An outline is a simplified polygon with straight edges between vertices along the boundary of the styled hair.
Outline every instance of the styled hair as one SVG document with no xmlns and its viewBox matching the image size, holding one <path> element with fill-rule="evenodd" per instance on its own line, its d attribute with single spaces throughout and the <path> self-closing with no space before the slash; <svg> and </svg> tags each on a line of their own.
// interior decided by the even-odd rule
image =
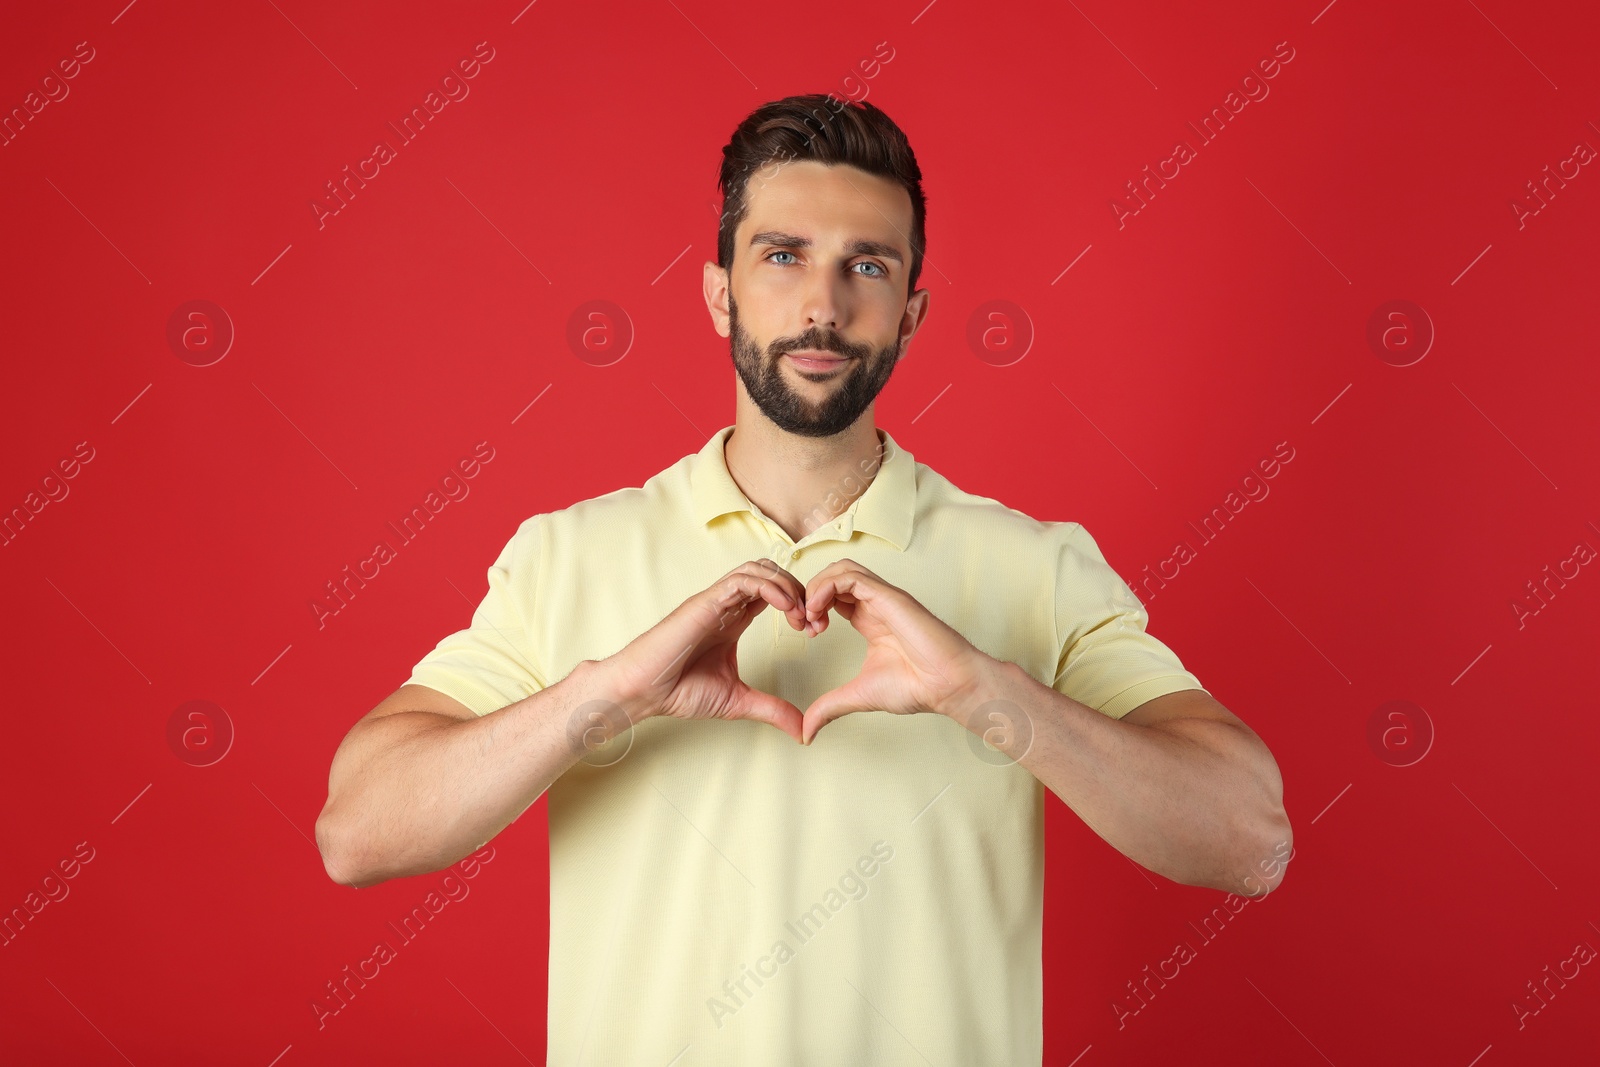
<svg viewBox="0 0 1600 1067">
<path fill-rule="evenodd" d="M 912 209 L 911 256 L 907 294 L 915 290 L 923 262 L 925 243 L 925 199 L 921 187 L 921 173 L 905 134 L 882 110 L 870 103 L 845 101 L 831 94 L 795 95 L 761 105 L 741 122 L 724 149 L 718 182 L 723 198 L 717 245 L 717 262 L 724 270 L 732 270 L 735 232 L 747 215 L 746 189 L 751 175 L 769 164 L 811 159 L 826 165 L 846 164 L 899 183 L 909 193 Z"/>
</svg>

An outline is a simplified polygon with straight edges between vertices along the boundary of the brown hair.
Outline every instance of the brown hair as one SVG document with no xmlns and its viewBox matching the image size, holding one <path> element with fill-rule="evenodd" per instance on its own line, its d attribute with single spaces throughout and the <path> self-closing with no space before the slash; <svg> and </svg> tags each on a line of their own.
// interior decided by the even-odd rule
<svg viewBox="0 0 1600 1067">
<path fill-rule="evenodd" d="M 732 267 L 735 231 L 747 214 L 746 189 L 751 173 L 771 163 L 810 159 L 827 165 L 848 164 L 866 172 L 893 180 L 907 189 L 912 207 L 911 258 L 907 294 L 914 292 L 920 274 L 925 246 L 925 199 L 921 187 L 921 172 L 904 133 L 882 110 L 867 101 L 847 102 L 830 94 L 795 95 L 760 106 L 741 122 L 723 151 L 718 184 L 724 198 L 717 243 L 717 263 L 726 270 Z"/>
</svg>

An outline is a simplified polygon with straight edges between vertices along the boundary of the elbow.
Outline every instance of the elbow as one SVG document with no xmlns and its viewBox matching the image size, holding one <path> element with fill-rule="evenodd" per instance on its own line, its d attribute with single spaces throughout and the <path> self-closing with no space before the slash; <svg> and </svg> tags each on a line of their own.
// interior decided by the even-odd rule
<svg viewBox="0 0 1600 1067">
<path fill-rule="evenodd" d="M 1235 838 L 1243 847 L 1234 857 L 1230 867 L 1236 883 L 1228 888 L 1242 897 L 1260 898 L 1276 890 L 1284 879 L 1288 864 L 1293 855 L 1293 831 L 1283 803 L 1282 777 L 1275 760 L 1268 754 L 1260 774 L 1256 803 L 1248 807 L 1248 820 L 1238 828 Z"/>
<path fill-rule="evenodd" d="M 364 888 L 383 880 L 369 876 L 350 842 L 350 836 L 341 823 L 330 817 L 329 809 L 325 808 L 315 824 L 314 834 L 317 846 L 322 858 L 325 872 L 334 883 L 355 888 Z"/>
<path fill-rule="evenodd" d="M 1281 885 L 1294 852 L 1292 828 L 1285 812 L 1280 807 L 1273 817 L 1264 821 L 1264 825 L 1244 837 L 1251 845 L 1244 855 L 1235 861 L 1233 884 L 1226 888 L 1240 896 L 1250 898 L 1261 898 L 1274 891 Z"/>
</svg>

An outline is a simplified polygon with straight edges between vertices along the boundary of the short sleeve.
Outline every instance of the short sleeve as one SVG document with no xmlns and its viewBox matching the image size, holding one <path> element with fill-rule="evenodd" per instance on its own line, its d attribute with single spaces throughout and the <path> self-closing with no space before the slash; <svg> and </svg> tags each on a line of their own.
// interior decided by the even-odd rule
<svg viewBox="0 0 1600 1067">
<path fill-rule="evenodd" d="M 470 626 L 445 637 L 413 667 L 408 683 L 427 686 L 454 698 L 482 716 L 524 698 L 547 686 L 545 672 L 533 661 L 531 636 L 527 624 L 532 612 L 542 554 L 541 516 L 534 516 L 524 521 L 488 570 L 488 591 L 474 611 Z"/>
<path fill-rule="evenodd" d="M 1055 586 L 1057 633 L 1060 645 L 1054 689 L 1117 720 L 1146 701 L 1170 692 L 1204 688 L 1168 646 L 1147 632 L 1148 614 L 1131 589 L 1105 560 L 1094 539 L 1079 523 L 1060 523 Z"/>
</svg>

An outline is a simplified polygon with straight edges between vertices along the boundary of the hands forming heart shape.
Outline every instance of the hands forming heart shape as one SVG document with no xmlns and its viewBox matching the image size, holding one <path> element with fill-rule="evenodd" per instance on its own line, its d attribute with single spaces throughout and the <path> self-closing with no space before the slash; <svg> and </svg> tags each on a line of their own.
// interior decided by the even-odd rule
<svg viewBox="0 0 1600 1067">
<path fill-rule="evenodd" d="M 657 714 L 686 719 L 751 719 L 771 724 L 807 745 L 824 725 L 851 712 L 941 713 L 974 687 L 981 652 L 907 593 L 849 558 L 825 566 L 805 585 L 769 558 L 741 564 L 704 591 L 689 598 L 655 626 L 601 665 L 611 670 L 621 703 L 638 710 L 633 720 Z M 749 623 L 769 605 L 783 613 L 793 627 L 810 637 L 819 635 L 829 626 L 831 608 L 867 640 L 868 652 L 858 676 L 817 698 L 803 713 L 789 702 L 747 686 L 738 675 L 736 644 Z"/>
</svg>

